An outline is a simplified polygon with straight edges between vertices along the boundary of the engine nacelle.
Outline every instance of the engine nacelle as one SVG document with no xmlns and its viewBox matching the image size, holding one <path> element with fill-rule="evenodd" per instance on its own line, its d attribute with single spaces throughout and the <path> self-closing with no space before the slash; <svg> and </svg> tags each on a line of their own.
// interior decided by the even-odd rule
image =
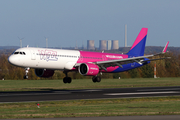
<svg viewBox="0 0 180 120">
<path fill-rule="evenodd" d="M 35 69 L 35 72 L 36 76 L 41 77 L 52 77 L 54 73 L 54 70 L 42 69 Z"/>
<path fill-rule="evenodd" d="M 97 65 L 89 63 L 84 63 L 80 64 L 80 65 L 78 69 L 80 74 L 86 76 L 96 76 L 99 72 L 99 67 Z"/>
</svg>

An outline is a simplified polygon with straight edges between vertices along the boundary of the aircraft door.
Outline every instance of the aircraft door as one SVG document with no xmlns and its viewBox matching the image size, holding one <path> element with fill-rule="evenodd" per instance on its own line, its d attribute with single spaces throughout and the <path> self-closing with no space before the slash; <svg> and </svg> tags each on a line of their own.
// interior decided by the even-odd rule
<svg viewBox="0 0 180 120">
<path fill-rule="evenodd" d="M 104 55 L 102 55 L 103 61 L 106 61 L 106 56 Z"/>
<path fill-rule="evenodd" d="M 82 62 L 83 60 L 83 57 L 80 53 L 79 60 L 80 61 Z"/>
<path fill-rule="evenodd" d="M 29 50 L 31 51 L 31 60 L 36 60 L 36 55 L 35 50 L 31 49 L 33 50 Z"/>
</svg>

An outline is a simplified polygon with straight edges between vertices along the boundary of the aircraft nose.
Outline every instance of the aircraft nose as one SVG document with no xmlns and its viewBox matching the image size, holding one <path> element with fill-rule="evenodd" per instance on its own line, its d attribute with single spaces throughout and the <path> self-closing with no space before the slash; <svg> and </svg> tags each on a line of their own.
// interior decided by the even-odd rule
<svg viewBox="0 0 180 120">
<path fill-rule="evenodd" d="M 18 61 L 19 61 L 17 57 L 11 55 L 8 59 L 9 63 L 14 64 L 12 65 L 16 65 Z"/>
</svg>

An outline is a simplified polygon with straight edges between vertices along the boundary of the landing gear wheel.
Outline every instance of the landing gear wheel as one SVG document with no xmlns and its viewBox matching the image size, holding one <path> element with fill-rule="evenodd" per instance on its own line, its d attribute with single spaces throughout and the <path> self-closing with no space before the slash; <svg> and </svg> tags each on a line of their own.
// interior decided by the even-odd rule
<svg viewBox="0 0 180 120">
<path fill-rule="evenodd" d="M 64 83 L 67 83 L 66 77 L 64 77 L 63 80 Z"/>
<path fill-rule="evenodd" d="M 28 79 L 28 76 L 26 75 L 25 74 L 24 79 Z"/>
<path fill-rule="evenodd" d="M 92 80 L 95 84 L 95 82 L 100 82 L 101 81 L 101 77 L 99 76 L 94 76 L 92 79 Z"/>
<path fill-rule="evenodd" d="M 72 80 L 71 77 L 67 77 L 67 82 L 70 83 L 71 83 Z"/>
<path fill-rule="evenodd" d="M 29 71 L 30 68 L 28 67 L 29 68 L 25 68 L 25 74 L 24 79 L 28 79 L 28 75 L 27 75 Z"/>
<path fill-rule="evenodd" d="M 71 83 L 72 81 L 71 77 L 68 77 L 67 73 L 69 72 L 67 71 L 62 72 L 67 76 L 63 78 L 63 82 L 66 83 Z"/>
<path fill-rule="evenodd" d="M 72 81 L 71 77 L 64 77 L 63 80 L 64 83 L 71 83 Z"/>
<path fill-rule="evenodd" d="M 96 78 L 95 75 L 92 79 L 92 80 L 95 84 L 97 81 L 96 82 Z"/>
<path fill-rule="evenodd" d="M 99 76 L 97 76 L 96 79 L 97 82 L 100 82 L 101 81 L 101 77 Z"/>
</svg>

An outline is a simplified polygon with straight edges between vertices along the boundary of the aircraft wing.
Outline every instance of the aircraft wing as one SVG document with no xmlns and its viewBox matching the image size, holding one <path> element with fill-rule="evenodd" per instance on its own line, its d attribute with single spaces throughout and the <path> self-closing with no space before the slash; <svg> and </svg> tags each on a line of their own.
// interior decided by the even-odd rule
<svg viewBox="0 0 180 120">
<path fill-rule="evenodd" d="M 168 41 L 164 48 L 162 52 L 160 53 L 149 55 L 135 57 L 123 59 L 119 59 L 113 60 L 103 61 L 91 62 L 89 63 L 93 63 L 97 65 L 102 69 L 103 69 L 107 71 L 106 68 L 109 67 L 118 66 L 122 68 L 124 67 L 122 65 L 135 62 L 141 65 L 146 62 L 151 61 L 159 60 L 164 59 L 168 59 L 171 57 L 167 57 L 155 59 L 144 59 L 147 58 L 160 55 L 164 54 L 166 52 L 168 44 L 170 43 Z M 82 63 L 78 63 L 74 66 L 77 67 Z"/>
<path fill-rule="evenodd" d="M 156 54 L 154 55 L 150 55 L 135 57 L 123 59 L 119 59 L 113 60 L 104 61 L 90 62 L 93 63 L 97 65 L 102 69 L 106 70 L 107 72 L 106 68 L 109 67 L 118 66 L 122 68 L 124 67 L 122 65 L 135 62 L 141 65 L 146 62 L 151 61 L 159 60 L 164 59 L 168 59 L 171 57 L 167 57 L 155 59 L 144 59 L 146 58 L 156 56 L 161 54 Z M 78 63 L 74 66 L 77 67 L 82 63 Z M 162 54 L 164 53 L 160 53 Z"/>
<path fill-rule="evenodd" d="M 146 62 L 148 61 L 152 61 L 164 59 L 169 59 L 170 57 L 161 58 L 155 59 L 148 59 L 148 60 L 144 58 L 146 58 L 156 56 L 156 54 L 154 55 L 149 55 L 136 57 L 123 59 L 112 60 L 106 61 L 100 61 L 93 63 L 96 64 L 102 69 L 106 70 L 107 66 L 108 67 L 118 66 L 122 68 L 124 67 L 122 65 L 135 62 L 141 65 Z"/>
<path fill-rule="evenodd" d="M 169 41 L 168 41 L 163 50 L 161 53 L 143 56 L 129 58 L 123 59 L 112 60 L 106 61 L 99 61 L 94 63 L 97 64 L 100 68 L 106 70 L 107 72 L 106 68 L 112 66 L 118 66 L 122 68 L 124 67 L 121 65 L 131 63 L 135 62 L 141 65 L 146 62 L 151 61 L 159 60 L 164 59 L 168 59 L 171 57 L 167 57 L 155 59 L 144 59 L 147 58 L 155 56 L 161 55 L 165 53 L 166 53 L 167 48 L 169 43 Z"/>
</svg>

